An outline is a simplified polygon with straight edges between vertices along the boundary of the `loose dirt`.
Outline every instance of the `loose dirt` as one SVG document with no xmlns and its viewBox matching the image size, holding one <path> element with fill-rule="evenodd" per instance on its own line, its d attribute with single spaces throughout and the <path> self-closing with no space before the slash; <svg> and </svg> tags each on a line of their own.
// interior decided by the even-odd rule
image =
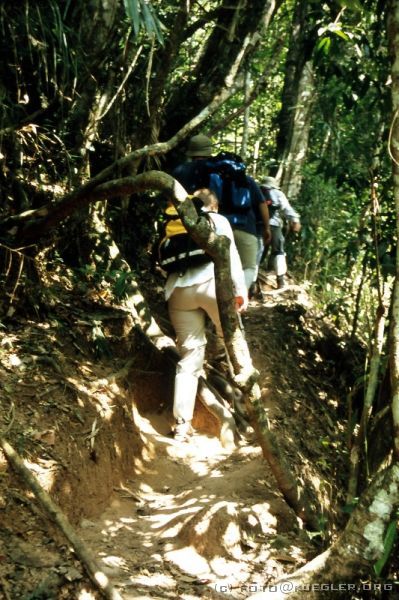
<svg viewBox="0 0 399 600">
<path fill-rule="evenodd" d="M 97 297 L 84 297 L 63 287 L 47 317 L 11 320 L 0 329 L 1 429 L 67 516 L 123 599 L 144 598 L 244 598 L 308 561 L 325 546 L 344 517 L 337 508 L 345 503 L 339 492 L 345 468 L 345 410 L 343 394 L 346 372 L 340 337 L 315 311 L 304 288 L 293 284 L 281 294 L 273 289 L 273 280 L 263 272 L 263 296 L 253 300 L 243 321 L 253 361 L 260 372 L 260 385 L 269 423 L 298 481 L 310 488 L 316 500 L 320 529 L 309 533 L 282 496 L 254 436 L 240 437 L 235 450 L 227 452 L 219 440 L 220 423 L 197 401 L 193 436 L 188 443 L 176 443 L 169 434 L 172 424 L 171 399 L 173 372 L 161 355 L 150 352 L 125 315 Z M 85 599 L 99 597 L 68 543 L 0 454 L 0 588 L 5 599 Z"/>
</svg>

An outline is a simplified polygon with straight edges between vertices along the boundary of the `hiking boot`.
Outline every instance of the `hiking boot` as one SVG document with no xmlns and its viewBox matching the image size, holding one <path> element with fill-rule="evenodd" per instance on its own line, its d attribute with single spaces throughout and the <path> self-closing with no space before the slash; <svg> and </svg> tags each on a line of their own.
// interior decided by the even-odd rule
<svg viewBox="0 0 399 600">
<path fill-rule="evenodd" d="M 190 421 L 178 420 L 175 426 L 174 431 L 174 438 L 176 441 L 183 442 L 188 440 L 192 433 L 191 423 Z"/>
<path fill-rule="evenodd" d="M 287 286 L 284 275 L 280 275 L 282 276 L 277 276 L 277 288 L 279 289 L 283 289 Z"/>
<path fill-rule="evenodd" d="M 250 300 L 253 299 L 259 298 L 261 295 L 261 291 L 259 283 L 257 281 L 252 283 L 248 291 L 248 297 Z"/>
</svg>

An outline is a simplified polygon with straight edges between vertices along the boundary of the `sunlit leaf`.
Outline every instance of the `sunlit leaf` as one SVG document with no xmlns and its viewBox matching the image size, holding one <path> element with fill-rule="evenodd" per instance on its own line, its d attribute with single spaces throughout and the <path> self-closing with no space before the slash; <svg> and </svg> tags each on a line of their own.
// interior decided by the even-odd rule
<svg viewBox="0 0 399 600">
<path fill-rule="evenodd" d="M 383 569 L 390 556 L 396 540 L 397 536 L 397 523 L 396 519 L 389 523 L 386 533 L 384 541 L 384 549 L 382 557 L 375 563 L 374 567 L 374 571 L 378 577 L 380 576 Z"/>
<path fill-rule="evenodd" d="M 320 40 L 316 46 L 316 50 L 325 54 L 327 54 L 330 48 L 331 44 L 331 40 L 329 37 L 325 37 Z"/>
<path fill-rule="evenodd" d="M 347 41 L 350 39 L 348 35 L 343 31 L 342 30 L 337 28 L 338 29 L 335 29 L 331 30 L 333 34 L 335 34 L 340 37 L 346 41 Z"/>
</svg>

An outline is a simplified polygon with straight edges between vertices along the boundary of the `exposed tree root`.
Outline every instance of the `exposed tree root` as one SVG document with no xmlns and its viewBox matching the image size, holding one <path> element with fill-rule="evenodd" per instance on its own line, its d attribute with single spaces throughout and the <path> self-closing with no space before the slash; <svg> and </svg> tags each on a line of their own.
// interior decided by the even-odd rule
<svg viewBox="0 0 399 600">
<path fill-rule="evenodd" d="M 224 448 L 231 450 L 235 449 L 235 435 L 236 429 L 234 416 L 226 406 L 224 406 L 222 397 L 218 398 L 218 392 L 207 383 L 205 379 L 201 377 L 199 381 L 198 394 L 199 399 L 208 410 L 212 414 L 220 421 L 221 425 L 220 439 Z"/>
<path fill-rule="evenodd" d="M 0 444 L 7 459 L 14 470 L 32 491 L 47 515 L 60 529 L 72 546 L 76 555 L 83 565 L 91 580 L 95 586 L 107 600 L 122 600 L 121 596 L 114 588 L 83 541 L 77 536 L 69 521 L 59 508 L 40 484 L 37 479 L 25 465 L 22 459 L 8 442 L 2 437 L 0 437 Z"/>
</svg>

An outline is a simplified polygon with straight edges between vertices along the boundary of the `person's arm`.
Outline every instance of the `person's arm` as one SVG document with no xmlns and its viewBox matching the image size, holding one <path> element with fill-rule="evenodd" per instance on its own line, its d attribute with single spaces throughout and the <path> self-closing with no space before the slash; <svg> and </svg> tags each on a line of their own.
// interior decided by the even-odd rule
<svg viewBox="0 0 399 600">
<path fill-rule="evenodd" d="M 247 179 L 249 183 L 249 187 L 253 206 L 256 214 L 258 212 L 262 220 L 263 224 L 263 236 L 264 244 L 268 246 L 271 242 L 270 218 L 268 206 L 263 194 L 259 186 L 255 180 L 251 177 L 247 175 Z"/>
<path fill-rule="evenodd" d="M 267 204 L 265 201 L 259 204 L 259 210 L 263 223 L 263 239 L 265 246 L 269 245 L 271 242 L 271 237 L 270 220 L 269 209 Z"/>
<path fill-rule="evenodd" d="M 280 209 L 283 214 L 285 219 L 289 222 L 290 229 L 295 232 L 299 232 L 301 228 L 300 218 L 299 214 L 291 205 L 284 193 L 280 190 L 278 191 L 279 197 Z"/>
</svg>

